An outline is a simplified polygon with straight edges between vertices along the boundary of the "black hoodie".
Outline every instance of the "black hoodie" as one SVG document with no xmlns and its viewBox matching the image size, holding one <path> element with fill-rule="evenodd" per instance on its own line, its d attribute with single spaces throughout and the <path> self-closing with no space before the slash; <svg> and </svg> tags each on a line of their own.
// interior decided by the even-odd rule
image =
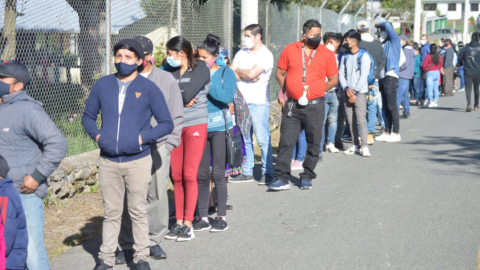
<svg viewBox="0 0 480 270">
<path fill-rule="evenodd" d="M 475 41 L 473 40 L 468 44 L 464 47 L 464 48 L 459 54 L 458 58 L 459 64 L 459 66 L 463 65 L 464 67 L 465 74 L 469 74 L 478 75 L 480 76 L 480 45 L 479 41 Z"/>
</svg>

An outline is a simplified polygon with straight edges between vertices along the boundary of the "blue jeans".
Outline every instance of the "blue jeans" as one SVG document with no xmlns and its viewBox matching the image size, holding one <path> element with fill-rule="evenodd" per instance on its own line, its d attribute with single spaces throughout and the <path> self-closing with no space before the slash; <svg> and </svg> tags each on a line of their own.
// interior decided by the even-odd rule
<svg viewBox="0 0 480 270">
<path fill-rule="evenodd" d="M 296 160 L 302 162 L 303 162 L 305 157 L 307 146 L 306 138 L 305 134 L 305 130 L 303 130 L 300 134 L 297 142 L 293 149 L 292 160 Z"/>
<path fill-rule="evenodd" d="M 378 89 L 378 82 L 376 82 L 375 85 L 377 88 L 370 88 L 367 97 L 367 125 L 368 133 L 375 133 L 375 127 L 377 119 L 377 114 L 378 102 L 377 97 L 380 93 Z"/>
<path fill-rule="evenodd" d="M 419 77 L 414 77 L 413 80 L 414 95 L 412 95 L 412 97 L 413 99 L 418 101 L 419 100 L 419 96 L 421 90 L 422 92 L 422 97 L 423 95 L 423 85 L 424 81 Z"/>
<path fill-rule="evenodd" d="M 461 84 L 460 88 L 462 89 L 465 88 L 465 79 L 464 66 L 460 66 L 459 68 L 458 66 L 458 72 L 461 80 Z"/>
<path fill-rule="evenodd" d="M 410 80 L 408 79 L 403 78 L 399 78 L 399 81 L 397 91 L 397 106 L 399 109 L 402 100 L 403 98 L 403 111 L 409 113 L 410 113 L 410 103 L 409 94 Z"/>
<path fill-rule="evenodd" d="M 415 100 L 416 98 L 417 102 L 424 101 L 422 100 L 426 99 L 425 93 L 426 85 L 426 81 L 420 78 L 419 76 L 418 80 L 419 78 L 418 86 L 417 84 L 415 85 L 419 87 L 418 88 L 416 91 L 416 95 Z"/>
<path fill-rule="evenodd" d="M 37 270 L 49 270 L 49 261 L 44 242 L 44 208 L 43 199 L 34 194 L 20 194 L 21 202 L 25 212 L 28 235 L 27 260 L 26 264 L 28 269 Z"/>
<path fill-rule="evenodd" d="M 247 104 L 252 118 L 252 128 L 250 132 L 244 139 L 246 154 L 246 161 L 244 164 L 243 175 L 253 175 L 254 159 L 254 154 L 252 138 L 254 132 L 258 144 L 261 149 L 262 155 L 262 174 L 267 174 L 272 175 L 273 172 L 272 165 L 273 160 L 272 155 L 271 139 L 270 135 L 269 122 L 269 104 Z"/>
<path fill-rule="evenodd" d="M 322 139 L 320 143 L 320 155 L 322 155 L 325 142 L 325 129 L 328 118 L 328 128 L 327 145 L 335 142 L 335 137 L 337 130 L 337 122 L 338 116 L 339 102 L 335 91 L 331 91 L 326 93 L 325 98 L 325 114 L 324 123 L 322 131 Z"/>
<path fill-rule="evenodd" d="M 439 94 L 439 88 L 440 72 L 438 71 L 429 71 L 427 75 L 427 93 L 429 102 L 438 102 Z"/>
</svg>

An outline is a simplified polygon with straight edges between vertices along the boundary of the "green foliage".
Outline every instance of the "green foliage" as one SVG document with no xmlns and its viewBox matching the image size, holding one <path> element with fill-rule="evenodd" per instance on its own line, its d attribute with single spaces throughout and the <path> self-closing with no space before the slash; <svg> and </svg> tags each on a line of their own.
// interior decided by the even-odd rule
<svg viewBox="0 0 480 270">
<path fill-rule="evenodd" d="M 386 0 L 381 2 L 383 8 L 384 8 L 389 12 L 391 13 L 391 16 L 395 16 L 406 17 L 407 20 L 413 21 L 414 13 L 415 12 L 411 12 L 415 9 L 415 0 Z"/>
<path fill-rule="evenodd" d="M 272 0 L 271 3 L 283 4 L 287 6 L 291 4 L 300 4 L 307 5 L 315 7 L 319 7 L 323 4 L 324 0 L 303 0 L 305 1 L 299 0 Z M 325 9 L 329 9 L 334 11 L 336 12 L 340 12 L 348 2 L 350 0 L 329 0 L 324 7 Z M 352 1 L 352 2 L 348 7 L 345 12 L 355 12 L 365 3 L 362 1 Z"/>
<path fill-rule="evenodd" d="M 437 9 L 435 11 L 436 16 L 439 17 L 441 16 L 441 11 Z"/>
<path fill-rule="evenodd" d="M 79 154 L 97 149 L 97 145 L 90 137 L 85 131 L 81 122 L 80 118 L 81 114 L 66 114 L 55 122 L 56 125 L 62 133 L 66 138 L 68 145 L 68 152 L 67 156 Z M 100 125 L 99 120 L 97 125 L 101 126 Z"/>
<path fill-rule="evenodd" d="M 160 45 L 155 47 L 153 54 L 153 55 L 155 62 L 155 66 L 157 67 L 161 67 L 163 60 L 167 55 L 165 48 L 163 43 L 160 43 Z"/>
<path fill-rule="evenodd" d="M 101 190 L 100 189 L 98 181 L 95 185 L 91 186 L 90 187 L 90 193 L 97 193 Z"/>
</svg>

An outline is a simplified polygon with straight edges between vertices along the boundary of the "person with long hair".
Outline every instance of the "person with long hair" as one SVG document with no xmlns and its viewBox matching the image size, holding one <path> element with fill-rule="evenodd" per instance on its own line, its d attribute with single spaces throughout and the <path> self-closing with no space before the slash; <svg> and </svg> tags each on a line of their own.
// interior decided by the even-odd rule
<svg viewBox="0 0 480 270">
<path fill-rule="evenodd" d="M 198 190 L 197 175 L 207 138 L 208 113 L 207 108 L 207 98 L 210 82 L 210 70 L 205 62 L 194 58 L 194 53 L 191 43 L 185 38 L 181 36 L 176 36 L 168 41 L 166 45 L 168 54 L 167 61 L 169 65 L 177 69 L 172 74 L 179 84 L 184 104 L 184 127 L 182 131 L 180 145 L 171 151 L 171 176 L 173 180 L 177 223 L 172 227 L 170 231 L 164 238 L 179 241 L 188 241 L 195 237 L 192 226 L 198 194 Z"/>
<path fill-rule="evenodd" d="M 210 69 L 211 81 L 212 81 L 208 95 L 208 132 L 206 144 L 203 154 L 198 172 L 198 185 L 199 187 L 197 204 L 199 213 L 199 219 L 195 221 L 193 227 L 195 231 L 199 231 L 210 230 L 210 232 L 221 232 L 229 229 L 226 222 L 227 190 L 227 185 L 225 179 L 226 157 L 226 132 L 230 132 L 233 127 L 233 120 L 228 109 L 228 105 L 233 101 L 237 83 L 235 73 L 224 65 L 223 59 L 219 59 L 219 46 L 221 42 L 220 38 L 210 33 L 204 41 L 200 42 L 197 48 L 197 59 L 205 61 Z M 210 224 L 208 217 L 208 212 L 210 193 L 210 178 L 211 174 L 214 182 L 218 202 L 217 207 L 217 216 L 213 224 Z M 212 167 L 212 171 L 210 171 L 210 163 Z"/>
<path fill-rule="evenodd" d="M 443 69 L 443 60 L 439 53 L 440 53 L 440 50 L 436 44 L 430 44 L 430 53 L 426 57 L 423 63 L 422 68 L 424 72 L 427 72 L 427 81 L 426 79 L 427 87 L 427 94 L 429 102 L 426 106 L 431 107 L 438 107 L 439 89 L 440 75 Z"/>
</svg>

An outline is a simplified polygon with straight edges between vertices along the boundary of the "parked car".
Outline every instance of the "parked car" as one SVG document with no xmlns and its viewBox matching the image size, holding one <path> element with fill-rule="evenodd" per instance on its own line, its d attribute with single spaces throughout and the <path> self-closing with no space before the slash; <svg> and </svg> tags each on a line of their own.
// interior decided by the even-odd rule
<svg viewBox="0 0 480 270">
<path fill-rule="evenodd" d="M 459 41 L 463 41 L 462 33 L 458 30 L 452 29 L 437 29 L 436 31 L 429 35 L 428 35 L 430 43 L 435 43 L 440 44 L 441 37 L 442 38 L 447 39 L 451 39 L 453 43 L 456 47 Z"/>
</svg>

